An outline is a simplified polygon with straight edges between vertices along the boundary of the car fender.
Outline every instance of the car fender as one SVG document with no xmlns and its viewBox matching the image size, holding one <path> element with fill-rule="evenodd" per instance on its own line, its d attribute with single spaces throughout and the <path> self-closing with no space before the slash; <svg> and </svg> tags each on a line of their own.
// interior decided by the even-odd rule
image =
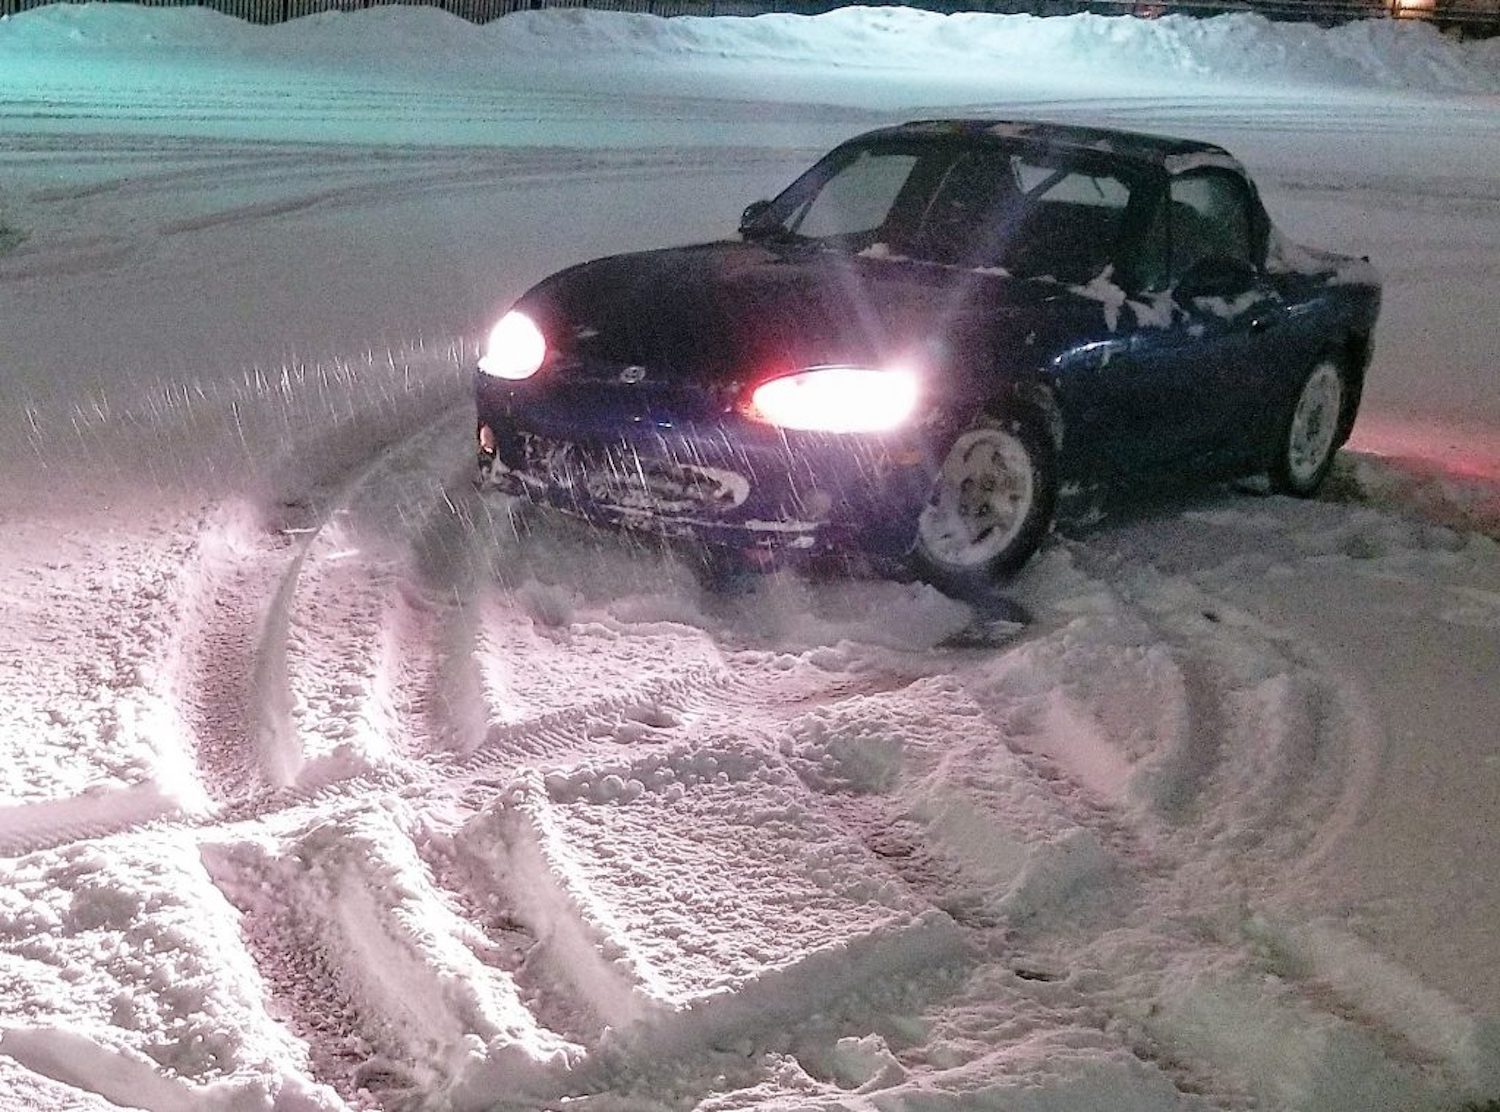
<svg viewBox="0 0 1500 1112">
<path fill-rule="evenodd" d="M 1031 379 L 1016 382 L 1010 390 L 991 400 L 985 411 L 993 417 L 1011 417 L 1031 421 L 1047 434 L 1055 452 L 1060 453 L 1063 447 L 1065 432 L 1064 418 L 1054 392 L 1050 386 L 1040 380 Z"/>
</svg>

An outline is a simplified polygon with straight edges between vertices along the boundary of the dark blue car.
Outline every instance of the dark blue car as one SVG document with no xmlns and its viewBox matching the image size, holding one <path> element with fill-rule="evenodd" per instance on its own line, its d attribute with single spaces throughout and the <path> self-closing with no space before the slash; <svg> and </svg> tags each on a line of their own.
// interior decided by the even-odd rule
<svg viewBox="0 0 1500 1112">
<path fill-rule="evenodd" d="M 1276 490 L 1305 497 L 1318 489 L 1354 422 L 1381 297 L 1369 263 L 1292 245 L 1276 232 L 1243 168 L 1222 149 L 1202 143 L 1085 127 L 977 120 L 915 121 L 862 135 L 834 149 L 775 199 L 746 209 L 738 240 L 605 258 L 564 270 L 531 289 L 493 329 L 476 377 L 481 482 L 592 520 L 751 551 L 858 550 L 912 560 L 922 574 L 946 586 L 967 586 L 1018 569 L 1046 535 L 1062 490 L 1096 488 L 1151 469 L 1203 477 L 1265 472 Z"/>
</svg>

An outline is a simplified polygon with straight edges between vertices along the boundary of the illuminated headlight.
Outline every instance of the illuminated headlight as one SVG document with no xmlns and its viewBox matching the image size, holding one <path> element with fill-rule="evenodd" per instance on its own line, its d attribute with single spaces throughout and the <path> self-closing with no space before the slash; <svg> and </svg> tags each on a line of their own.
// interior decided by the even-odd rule
<svg viewBox="0 0 1500 1112">
<path fill-rule="evenodd" d="M 527 315 L 512 309 L 504 315 L 491 331 L 482 357 L 479 361 L 479 369 L 487 374 L 504 379 L 519 380 L 532 376 L 541 367 L 547 352 L 546 341 L 539 327 Z"/>
<path fill-rule="evenodd" d="M 919 394 L 918 375 L 906 368 L 881 369 L 845 366 L 815 368 L 764 382 L 753 390 L 748 409 L 750 416 L 785 428 L 845 433 L 888 431 L 906 423 L 915 409 Z"/>
</svg>

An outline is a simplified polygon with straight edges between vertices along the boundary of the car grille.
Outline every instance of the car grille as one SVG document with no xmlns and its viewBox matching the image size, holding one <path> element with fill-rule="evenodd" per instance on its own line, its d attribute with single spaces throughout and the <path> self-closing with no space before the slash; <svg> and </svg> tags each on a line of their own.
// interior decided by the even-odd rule
<svg viewBox="0 0 1500 1112">
<path fill-rule="evenodd" d="M 524 483 L 541 485 L 582 505 L 596 504 L 627 513 L 674 516 L 723 514 L 744 503 L 750 493 L 750 481 L 736 470 L 676 459 L 669 455 L 643 454 L 629 442 L 610 445 L 583 445 L 522 434 L 518 459 L 504 459 L 505 464 L 520 472 Z"/>
</svg>

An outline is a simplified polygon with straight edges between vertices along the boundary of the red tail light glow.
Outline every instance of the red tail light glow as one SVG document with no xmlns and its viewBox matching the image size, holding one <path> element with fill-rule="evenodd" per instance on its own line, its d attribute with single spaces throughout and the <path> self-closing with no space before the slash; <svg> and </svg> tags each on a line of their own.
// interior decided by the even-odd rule
<svg viewBox="0 0 1500 1112">
<path fill-rule="evenodd" d="M 784 428 L 845 433 L 889 431 L 905 423 L 914 412 L 919 394 L 918 375 L 907 368 L 896 367 L 884 369 L 847 366 L 831 366 L 812 369 L 766 381 L 754 389 L 747 412 L 753 417 Z"/>
<path fill-rule="evenodd" d="M 504 315 L 491 331 L 484 353 L 479 362 L 479 369 L 487 374 L 504 379 L 517 380 L 529 378 L 541 367 L 547 352 L 546 341 L 539 327 L 527 315 L 512 309 Z"/>
</svg>

